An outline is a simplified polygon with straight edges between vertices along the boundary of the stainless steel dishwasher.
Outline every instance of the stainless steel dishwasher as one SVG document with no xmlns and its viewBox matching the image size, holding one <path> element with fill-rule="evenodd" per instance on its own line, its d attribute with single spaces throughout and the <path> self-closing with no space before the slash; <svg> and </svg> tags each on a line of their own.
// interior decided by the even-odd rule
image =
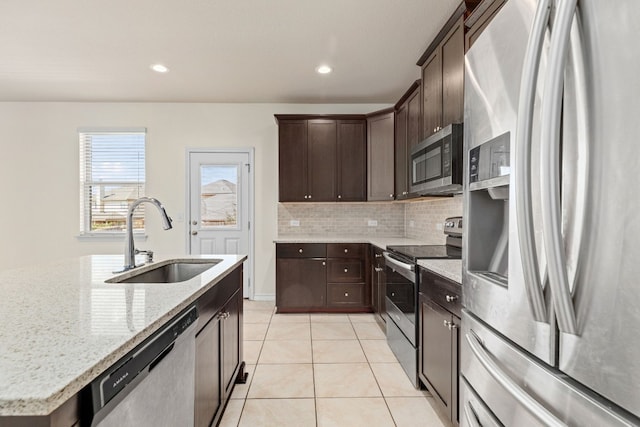
<svg viewBox="0 0 640 427">
<path fill-rule="evenodd" d="M 195 339 L 197 311 L 195 306 L 191 306 L 173 319 L 93 381 L 88 388 L 92 411 L 88 416 L 92 427 L 157 426 L 192 426 L 194 422 L 195 360 Z"/>
</svg>

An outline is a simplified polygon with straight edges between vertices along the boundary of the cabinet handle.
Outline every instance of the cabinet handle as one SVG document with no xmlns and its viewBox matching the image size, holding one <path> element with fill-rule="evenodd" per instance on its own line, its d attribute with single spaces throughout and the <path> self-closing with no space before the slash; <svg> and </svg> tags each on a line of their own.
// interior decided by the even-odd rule
<svg viewBox="0 0 640 427">
<path fill-rule="evenodd" d="M 348 253 L 348 249 L 345 248 L 344 251 L 344 253 Z"/>
<path fill-rule="evenodd" d="M 324 262 L 323 260 L 322 265 L 325 266 L 326 264 L 325 260 Z"/>
<path fill-rule="evenodd" d="M 459 327 L 458 326 L 458 325 L 452 322 L 450 322 L 448 326 L 449 331 L 450 330 L 453 330 Z"/>
<path fill-rule="evenodd" d="M 338 195 L 338 199 L 341 199 L 341 195 Z"/>
<path fill-rule="evenodd" d="M 310 195 L 309 194 L 308 199 L 311 199 L 313 197 Z"/>
<path fill-rule="evenodd" d="M 307 199 L 309 197 L 306 195 L 304 195 L 304 199 Z"/>
<path fill-rule="evenodd" d="M 348 269 L 346 267 L 344 270 L 345 273 L 348 273 Z"/>
<path fill-rule="evenodd" d="M 381 258 L 383 257 L 382 254 L 376 253 L 375 256 L 375 258 Z"/>
<path fill-rule="evenodd" d="M 395 292 L 392 292 L 391 295 L 393 297 L 395 297 Z"/>
<path fill-rule="evenodd" d="M 348 292 L 345 292 L 344 295 L 346 297 L 350 296 L 349 295 Z"/>
<path fill-rule="evenodd" d="M 303 249 L 301 247 L 298 252 L 302 254 L 303 253 Z"/>
<path fill-rule="evenodd" d="M 191 234 L 192 235 L 194 236 L 198 234 L 198 232 L 196 231 L 192 231 Z"/>
<path fill-rule="evenodd" d="M 383 270 L 383 268 L 377 267 L 376 267 L 373 269 L 377 272 L 382 272 Z"/>
<path fill-rule="evenodd" d="M 444 327 L 448 327 L 450 326 L 450 322 L 446 320 L 444 320 L 443 323 Z"/>
<path fill-rule="evenodd" d="M 392 198 L 394 197 L 393 194 L 390 194 L 389 197 Z"/>
<path fill-rule="evenodd" d="M 450 303 L 456 301 L 458 298 L 458 296 L 453 295 L 446 295 L 445 297 L 446 301 Z"/>
</svg>

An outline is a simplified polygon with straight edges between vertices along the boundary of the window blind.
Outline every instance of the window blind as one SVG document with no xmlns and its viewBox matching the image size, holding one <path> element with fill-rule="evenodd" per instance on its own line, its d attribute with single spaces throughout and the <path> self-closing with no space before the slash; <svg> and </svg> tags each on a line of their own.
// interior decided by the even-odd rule
<svg viewBox="0 0 640 427">
<path fill-rule="evenodd" d="M 121 233 L 126 230 L 126 217 L 129 204 L 145 194 L 145 157 L 146 129 L 105 131 L 79 131 L 80 149 L 80 163 L 81 219 L 80 228 L 81 234 L 110 234 Z M 144 232 L 144 209 L 141 205 L 134 213 L 133 222 L 134 231 Z"/>
</svg>

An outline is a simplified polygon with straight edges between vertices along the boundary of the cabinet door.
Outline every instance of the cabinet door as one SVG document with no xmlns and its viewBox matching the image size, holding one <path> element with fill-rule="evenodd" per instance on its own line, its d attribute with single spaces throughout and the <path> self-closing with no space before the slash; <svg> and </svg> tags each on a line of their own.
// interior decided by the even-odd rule
<svg viewBox="0 0 640 427">
<path fill-rule="evenodd" d="M 464 25 L 462 16 L 457 23 L 446 36 L 442 43 L 442 121 L 441 126 L 446 126 L 452 123 L 462 123 L 464 112 L 463 106 L 464 70 Z"/>
<path fill-rule="evenodd" d="M 380 115 L 367 118 L 368 128 L 367 136 L 368 140 L 368 201 L 389 200 L 394 200 L 394 148 L 395 124 L 394 111 Z"/>
<path fill-rule="evenodd" d="M 336 180 L 337 150 L 336 120 L 309 120 L 307 123 L 307 142 L 308 182 L 308 201 L 314 201 L 319 202 L 336 200 Z"/>
<path fill-rule="evenodd" d="M 222 394 L 220 378 L 220 322 L 219 317 L 214 316 L 210 321 L 199 333 L 196 337 L 196 361 L 195 384 L 195 426 L 200 427 L 209 427 L 221 404 Z"/>
<path fill-rule="evenodd" d="M 279 310 L 290 308 L 303 308 L 324 307 L 326 299 L 326 259 L 308 259 L 278 258 L 276 261 L 276 304 Z"/>
<path fill-rule="evenodd" d="M 406 197 L 408 193 L 408 143 L 407 139 L 408 125 L 408 106 L 405 102 L 396 112 L 395 137 L 395 194 L 398 199 Z"/>
<path fill-rule="evenodd" d="M 337 122 L 337 147 L 338 151 L 337 160 L 337 201 L 366 201 L 366 131 L 365 122 L 361 120 L 348 121 L 342 120 Z"/>
<path fill-rule="evenodd" d="M 305 120 L 299 121 L 280 121 L 279 127 L 279 202 L 305 201 L 304 197 L 307 193 L 307 124 Z"/>
<path fill-rule="evenodd" d="M 452 321 L 452 316 L 444 309 L 421 296 L 420 301 L 421 310 L 420 314 L 421 323 L 420 328 L 421 338 L 420 342 L 421 346 L 419 357 L 419 377 L 424 381 L 436 400 L 447 409 L 447 413 L 451 413 L 452 385 L 452 347 L 451 342 L 452 332 L 447 325 Z"/>
<path fill-rule="evenodd" d="M 422 136 L 426 138 L 436 132 L 442 124 L 442 59 L 440 49 L 436 49 L 436 51 L 428 58 L 423 67 L 422 72 L 423 123 Z"/>
<path fill-rule="evenodd" d="M 418 88 L 415 93 L 411 95 L 407 102 L 407 152 L 410 153 L 412 148 L 422 140 L 421 135 L 421 110 L 420 89 Z"/>
<path fill-rule="evenodd" d="M 222 310 L 225 314 L 222 323 L 222 378 L 225 391 L 225 396 L 228 398 L 234 383 L 235 378 L 234 374 L 239 364 L 240 352 L 240 322 L 240 309 L 242 295 L 239 291 L 228 302 Z"/>
</svg>

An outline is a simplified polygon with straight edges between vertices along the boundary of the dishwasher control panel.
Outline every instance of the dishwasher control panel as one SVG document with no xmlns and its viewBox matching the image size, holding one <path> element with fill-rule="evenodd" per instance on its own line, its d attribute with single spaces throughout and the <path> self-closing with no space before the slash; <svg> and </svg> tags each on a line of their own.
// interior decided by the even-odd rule
<svg viewBox="0 0 640 427">
<path fill-rule="evenodd" d="M 192 305 L 145 340 L 92 382 L 90 388 L 92 404 L 94 412 L 100 410 L 128 385 L 135 381 L 141 380 L 141 373 L 148 373 L 173 349 L 176 339 L 186 330 L 197 321 L 198 315 L 196 307 Z"/>
</svg>

